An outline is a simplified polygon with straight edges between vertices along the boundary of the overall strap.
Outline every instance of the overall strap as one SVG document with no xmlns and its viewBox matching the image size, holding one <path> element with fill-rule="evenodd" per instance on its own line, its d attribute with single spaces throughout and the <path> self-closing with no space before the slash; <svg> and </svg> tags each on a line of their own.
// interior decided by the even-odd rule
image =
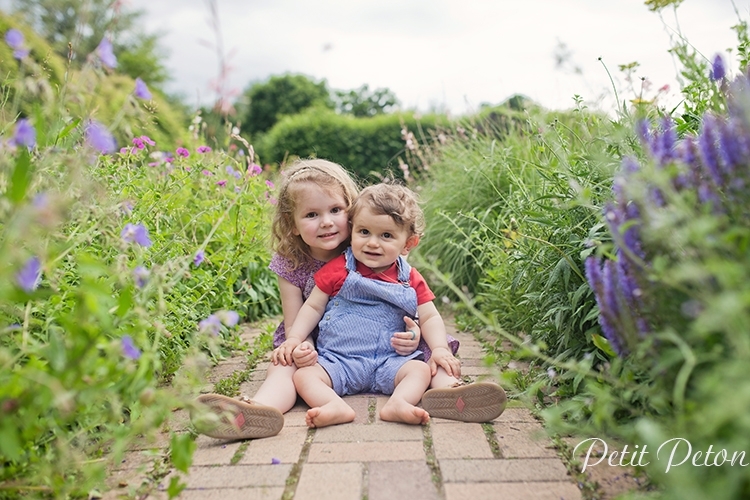
<svg viewBox="0 0 750 500">
<path fill-rule="evenodd" d="M 398 280 L 403 284 L 409 285 L 410 277 L 411 266 L 409 265 L 404 257 L 399 255 L 397 260 L 398 276 Z"/>
<path fill-rule="evenodd" d="M 349 246 L 345 251 L 346 267 L 347 271 L 352 272 L 356 271 L 356 260 L 353 254 L 351 246 Z"/>
</svg>

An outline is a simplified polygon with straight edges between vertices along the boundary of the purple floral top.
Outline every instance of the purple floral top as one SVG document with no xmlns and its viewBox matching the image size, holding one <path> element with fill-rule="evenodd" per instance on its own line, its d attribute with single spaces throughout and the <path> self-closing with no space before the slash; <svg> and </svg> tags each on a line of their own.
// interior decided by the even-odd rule
<svg viewBox="0 0 750 500">
<path fill-rule="evenodd" d="M 268 268 L 281 277 L 285 279 L 297 287 L 302 291 L 303 300 L 307 299 L 311 293 L 315 285 L 313 276 L 326 262 L 313 259 L 304 262 L 295 269 L 291 260 L 274 253 Z M 273 344 L 274 348 L 278 347 L 285 339 L 285 326 L 283 320 L 275 331 L 274 335 Z M 317 338 L 317 327 L 313 332 L 313 337 Z"/>
<path fill-rule="evenodd" d="M 326 262 L 312 259 L 303 263 L 298 267 L 294 268 L 290 260 L 277 254 L 274 254 L 269 265 L 269 269 L 302 290 L 303 301 L 307 299 L 311 293 L 315 285 L 313 276 Z M 284 322 L 282 321 L 274 333 L 273 345 L 275 349 L 286 339 Z M 424 338 L 421 338 L 417 349 L 422 350 L 425 356 L 425 361 L 428 361 L 431 355 L 431 351 L 424 340 Z M 459 341 L 450 335 L 447 335 L 447 341 L 450 348 L 455 356 L 459 348 Z M 312 333 L 314 339 L 317 339 L 318 329 L 316 328 Z"/>
</svg>

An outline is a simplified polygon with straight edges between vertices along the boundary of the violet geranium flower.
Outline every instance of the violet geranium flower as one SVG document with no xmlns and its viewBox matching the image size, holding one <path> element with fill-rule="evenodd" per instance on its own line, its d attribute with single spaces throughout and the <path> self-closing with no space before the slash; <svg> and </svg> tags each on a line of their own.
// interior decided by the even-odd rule
<svg viewBox="0 0 750 500">
<path fill-rule="evenodd" d="M 138 98 L 146 100 L 152 100 L 152 94 L 148 88 L 145 82 L 139 77 L 135 81 L 135 86 L 134 95 Z"/>
<path fill-rule="evenodd" d="M 34 256 L 27 261 L 24 266 L 16 275 L 16 281 L 19 287 L 29 293 L 33 291 L 38 287 L 41 277 L 42 272 L 41 267 L 41 263 L 38 257 Z"/>
<path fill-rule="evenodd" d="M 147 247 L 153 244 L 149 237 L 148 231 L 143 224 L 135 224 L 128 223 L 121 232 L 121 239 L 127 243 L 135 243 L 141 246 Z"/>
</svg>

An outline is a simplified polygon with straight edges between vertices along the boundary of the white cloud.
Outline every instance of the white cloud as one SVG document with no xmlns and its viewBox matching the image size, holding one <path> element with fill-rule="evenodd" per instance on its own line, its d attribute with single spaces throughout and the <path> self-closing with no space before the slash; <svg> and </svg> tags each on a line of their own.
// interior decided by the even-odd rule
<svg viewBox="0 0 750 500">
<path fill-rule="evenodd" d="M 611 105 L 611 88 L 607 74 L 597 57 L 601 57 L 617 82 L 623 84 L 617 66 L 634 61 L 641 63 L 636 76 L 645 76 L 657 87 L 667 83 L 677 89 L 675 64 L 668 52 L 670 31 L 678 27 L 669 10 L 664 16 L 667 29 L 658 14 L 650 12 L 642 1 L 630 0 L 498 0 L 491 2 L 480 0 L 387 0 L 354 2 L 347 0 L 257 0 L 217 0 L 225 54 L 232 51 L 230 85 L 239 89 L 277 73 L 292 72 L 327 80 L 332 88 L 351 89 L 367 83 L 371 88 L 389 87 L 407 107 L 445 106 L 457 114 L 475 108 L 482 102 L 498 103 L 515 93 L 522 93 L 549 107 L 560 108 L 572 106 L 572 95 L 579 94 L 591 101 L 608 94 L 607 106 Z M 148 11 L 147 30 L 167 33 L 162 40 L 171 55 L 167 63 L 174 77 L 169 89 L 183 92 L 195 104 L 209 104 L 214 97 L 207 85 L 218 73 L 218 59 L 210 49 L 200 44 L 199 39 L 214 41 L 206 2 L 179 0 L 130 0 L 131 5 Z M 730 28 L 737 20 L 731 0 L 690 0 L 677 9 L 681 29 L 691 42 L 708 57 L 737 44 Z M 568 47 L 574 64 L 582 69 L 581 76 L 556 69 L 553 54 L 560 41 Z M 748 18 L 747 6 L 741 13 Z"/>
</svg>

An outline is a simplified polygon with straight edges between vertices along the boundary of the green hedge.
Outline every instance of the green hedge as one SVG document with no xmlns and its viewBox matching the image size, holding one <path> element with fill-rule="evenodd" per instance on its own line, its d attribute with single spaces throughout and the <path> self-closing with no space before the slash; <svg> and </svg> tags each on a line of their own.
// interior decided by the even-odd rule
<svg viewBox="0 0 750 500">
<path fill-rule="evenodd" d="M 362 180 L 373 180 L 391 171 L 396 177 L 403 177 L 399 165 L 399 156 L 405 161 L 405 142 L 402 136 L 402 126 L 406 126 L 409 131 L 429 138 L 431 131 L 451 124 L 446 116 L 433 114 L 418 117 L 413 113 L 399 113 L 367 118 L 358 118 L 320 109 L 311 109 L 300 114 L 286 117 L 279 122 L 266 134 L 255 141 L 257 151 L 264 163 L 283 164 L 288 157 L 314 157 L 323 158 L 342 164 Z"/>
</svg>

